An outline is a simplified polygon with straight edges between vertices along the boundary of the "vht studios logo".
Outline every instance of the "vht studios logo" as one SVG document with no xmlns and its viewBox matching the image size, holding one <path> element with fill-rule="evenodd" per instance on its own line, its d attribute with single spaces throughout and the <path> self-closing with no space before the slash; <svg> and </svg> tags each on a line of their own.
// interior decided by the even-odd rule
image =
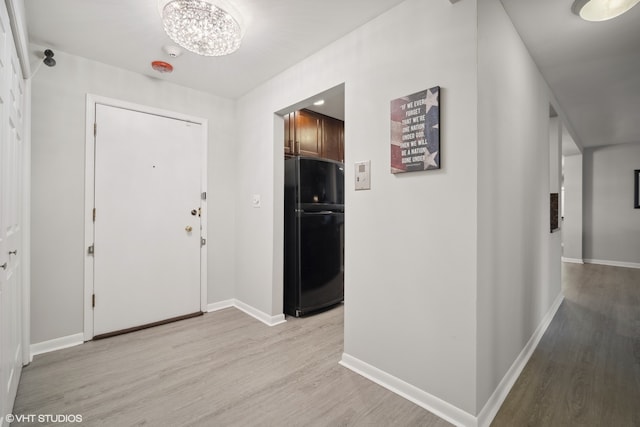
<svg viewBox="0 0 640 427">
<path fill-rule="evenodd" d="M 65 414 L 7 414 L 5 418 L 8 423 L 18 422 L 19 423 L 83 423 L 82 415 L 76 414 L 67 415 Z"/>
</svg>

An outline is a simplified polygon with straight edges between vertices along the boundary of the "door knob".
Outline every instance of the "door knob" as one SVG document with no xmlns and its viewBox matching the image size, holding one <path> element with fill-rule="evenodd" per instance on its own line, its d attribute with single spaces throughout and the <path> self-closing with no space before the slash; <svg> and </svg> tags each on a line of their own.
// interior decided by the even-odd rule
<svg viewBox="0 0 640 427">
<path fill-rule="evenodd" d="M 185 227 L 185 229 L 187 232 L 191 232 L 192 230 L 192 226 L 189 226 L 189 225 Z"/>
</svg>

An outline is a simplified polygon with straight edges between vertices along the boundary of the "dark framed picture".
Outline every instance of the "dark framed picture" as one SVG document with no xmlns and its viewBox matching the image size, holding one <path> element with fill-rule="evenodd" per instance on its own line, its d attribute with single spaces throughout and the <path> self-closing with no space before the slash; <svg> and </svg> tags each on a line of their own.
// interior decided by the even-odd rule
<svg viewBox="0 0 640 427">
<path fill-rule="evenodd" d="M 550 193 L 550 231 L 552 232 L 555 230 L 559 229 L 559 193 Z"/>
<path fill-rule="evenodd" d="M 390 156 L 391 173 L 398 173 L 436 169 L 440 169 L 441 158 L 440 149 L 440 87 L 436 86 L 429 89 L 400 98 L 391 101 L 391 151 Z"/>
<path fill-rule="evenodd" d="M 636 169 L 634 172 L 634 208 L 639 209 L 640 207 L 640 169 Z"/>
</svg>

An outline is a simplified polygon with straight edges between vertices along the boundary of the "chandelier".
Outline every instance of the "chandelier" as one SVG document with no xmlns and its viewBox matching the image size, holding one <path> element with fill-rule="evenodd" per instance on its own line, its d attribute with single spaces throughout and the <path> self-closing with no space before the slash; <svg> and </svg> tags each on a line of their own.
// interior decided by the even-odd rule
<svg viewBox="0 0 640 427">
<path fill-rule="evenodd" d="M 190 51 L 203 56 L 221 56 L 229 54 L 237 50 L 240 46 L 243 33 L 239 17 L 228 2 L 221 8 L 219 0 L 182 0 L 159 0 L 159 6 L 164 29 L 169 37 L 177 44 Z"/>
</svg>

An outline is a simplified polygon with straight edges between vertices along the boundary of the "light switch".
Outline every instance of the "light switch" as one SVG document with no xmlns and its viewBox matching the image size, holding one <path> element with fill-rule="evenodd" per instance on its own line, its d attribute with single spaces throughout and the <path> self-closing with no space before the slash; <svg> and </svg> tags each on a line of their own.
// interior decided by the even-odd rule
<svg viewBox="0 0 640 427">
<path fill-rule="evenodd" d="M 261 198 L 260 194 L 253 194 L 252 197 L 252 206 L 255 208 L 260 208 L 261 206 Z"/>
<path fill-rule="evenodd" d="M 370 160 L 359 162 L 355 162 L 355 190 L 370 190 L 371 187 L 370 182 Z"/>
</svg>

